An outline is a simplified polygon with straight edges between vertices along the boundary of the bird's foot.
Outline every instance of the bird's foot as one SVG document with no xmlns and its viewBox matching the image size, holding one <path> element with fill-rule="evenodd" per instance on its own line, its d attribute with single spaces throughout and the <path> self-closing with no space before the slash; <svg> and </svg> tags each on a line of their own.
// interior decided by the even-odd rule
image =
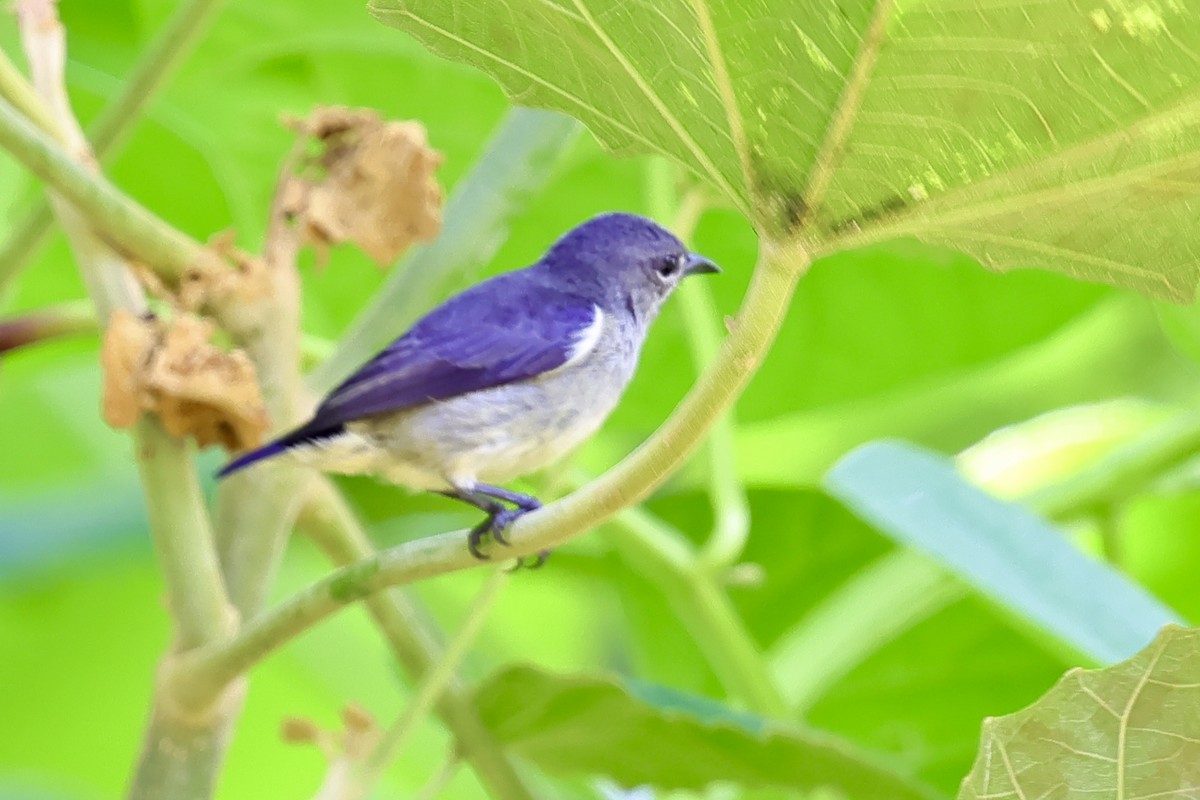
<svg viewBox="0 0 1200 800">
<path fill-rule="evenodd" d="M 468 533 L 468 549 L 473 556 L 481 560 L 486 560 L 490 558 L 479 549 L 485 537 L 489 536 L 499 544 L 507 546 L 509 543 L 505 535 L 506 529 L 512 525 L 519 517 L 533 509 L 517 508 L 497 508 L 489 512 L 487 518 Z"/>
<path fill-rule="evenodd" d="M 524 569 L 535 570 L 541 568 L 547 561 L 553 550 L 548 549 L 540 551 L 535 556 L 523 556 L 518 558 L 514 566 L 507 571 L 514 572 Z"/>
</svg>

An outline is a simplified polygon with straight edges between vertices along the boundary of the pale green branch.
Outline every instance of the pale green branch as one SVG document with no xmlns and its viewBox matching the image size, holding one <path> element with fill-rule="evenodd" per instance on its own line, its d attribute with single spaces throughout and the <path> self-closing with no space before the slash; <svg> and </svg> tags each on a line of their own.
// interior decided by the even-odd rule
<svg viewBox="0 0 1200 800">
<path fill-rule="evenodd" d="M 145 263 L 171 282 L 179 281 L 188 270 L 201 264 L 207 251 L 195 240 L 170 226 L 135 202 L 103 177 L 92 173 L 72 159 L 53 138 L 38 128 L 5 99 L 0 99 L 0 145 L 74 207 L 108 246 Z"/>
<path fill-rule="evenodd" d="M 36 124 L 39 128 L 48 133 L 61 143 L 65 137 L 60 125 L 30 83 L 6 54 L 0 49 L 0 96 Z"/>
<path fill-rule="evenodd" d="M 922 554 L 901 550 L 889 554 L 862 569 L 825 598 L 776 642 L 768 656 L 774 681 L 783 689 L 792 713 L 801 717 L 837 682 L 868 657 L 913 627 L 967 594 L 966 587 Z"/>
<path fill-rule="evenodd" d="M 143 419 L 134 427 L 133 442 L 145 490 L 152 538 L 164 573 L 168 602 L 176 632 L 174 648 L 183 649 L 211 642 L 229 634 L 237 622 L 225 597 L 211 529 L 187 446 L 167 434 L 156 419 Z M 236 677 L 190 719 L 181 719 L 176 708 L 164 702 L 163 686 L 157 688 L 151 719 L 130 792 L 131 798 L 172 797 L 188 800 L 209 797 L 241 694 Z M 52 192 L 51 198 L 99 314 L 106 321 L 117 308 L 140 317 L 146 310 L 145 296 L 123 259 L 102 243 L 78 211 Z M 86 145 L 70 110 L 62 80 L 63 34 L 52 5 L 22 9 L 31 16 L 21 18 L 23 39 L 39 77 L 38 92 L 62 137 L 82 159 L 86 156 Z M 21 133 L 41 135 L 7 103 L 0 100 L 0 114 Z"/>
<path fill-rule="evenodd" d="M 695 555 L 685 537 L 662 520 L 639 508 L 629 508 L 616 516 L 609 533 L 626 558 L 637 564 L 640 572 L 646 572 L 661 589 L 730 695 L 739 698 L 752 710 L 765 716 L 785 717 L 787 705 L 757 644 L 749 633 L 723 589 L 707 570 L 697 570 Z"/>
<path fill-rule="evenodd" d="M 168 436 L 156 420 L 142 419 L 134 429 L 135 450 L 146 494 L 151 531 L 164 570 L 168 596 L 180 648 L 211 642 L 229 632 L 232 623 L 214 553 L 212 534 L 199 485 L 185 444 Z M 22 98 L 34 118 L 43 119 L 82 159 L 87 157 L 81 131 L 71 111 L 63 81 L 64 35 L 52 5 L 22 7 L 21 32 L 38 83 Z M 76 210 L 52 195 L 56 211 L 64 227 L 84 281 L 102 319 L 107 320 L 118 308 L 138 318 L 147 311 L 145 295 L 129 271 L 128 264 L 99 240 Z M 0 111 L 14 114 L 17 122 L 43 136 L 1 99 Z"/>
<path fill-rule="evenodd" d="M 504 557 L 530 555 L 555 547 L 611 517 L 620 510 L 640 501 L 680 466 L 697 447 L 715 420 L 729 408 L 761 363 L 778 330 L 798 279 L 809 265 L 807 253 L 795 243 L 776 247 L 767 242 L 732 332 L 718 356 L 677 409 L 647 441 L 615 467 L 579 491 L 517 521 L 509 534 L 511 545 L 503 550 Z M 285 642 L 345 605 L 384 588 L 479 565 L 465 547 L 465 533 L 459 530 L 402 544 L 334 572 L 245 626 L 235 640 L 194 652 L 176 666 L 178 684 L 194 703 L 203 703 L 223 686 Z"/>
<path fill-rule="evenodd" d="M 191 52 L 223 4 L 225 0 L 189 0 L 181 5 L 154 38 L 123 84 L 120 93 L 101 112 L 88 129 L 90 142 L 97 158 L 102 161 L 115 151 L 154 95 L 163 87 L 181 63 Z M 22 269 L 44 240 L 53 223 L 53 214 L 42 197 L 22 218 L 13 224 L 0 250 L 0 297 L 8 282 Z M 14 67 L 0 52 L 0 83 L 6 83 L 5 72 Z M 2 93 L 29 117 L 30 112 L 6 93 Z M 31 116 L 44 130 L 51 130 L 44 122 Z"/>
<path fill-rule="evenodd" d="M 0 353 L 37 341 L 63 336 L 96 336 L 101 330 L 94 305 L 89 299 L 64 301 L 52 304 L 24 313 L 0 319 Z M 328 358 L 333 351 L 334 343 L 328 339 L 312 334 L 303 334 L 300 343 L 302 365 L 313 365 Z M 169 316 L 170 309 L 155 309 L 161 318 Z M 21 339 L 20 334 L 28 330 L 28 339 Z M 12 335 L 6 335 L 7 330 L 13 331 Z"/>
<path fill-rule="evenodd" d="M 732 409 L 715 423 L 704 447 L 708 462 L 709 496 L 714 516 L 713 529 L 699 556 L 702 565 L 718 574 L 735 564 L 740 557 L 749 534 L 750 522 L 749 504 L 736 466 L 734 410 Z M 646 188 L 653 216 L 668 222 L 673 231 L 684 240 L 690 240 L 708 204 L 702 190 L 695 188 L 685 193 L 680 202 L 675 188 L 681 174 L 677 166 L 663 158 L 652 158 L 648 162 Z M 698 374 L 716 357 L 724 336 L 723 324 L 707 281 L 685 281 L 677 292 L 694 364 Z"/>
</svg>

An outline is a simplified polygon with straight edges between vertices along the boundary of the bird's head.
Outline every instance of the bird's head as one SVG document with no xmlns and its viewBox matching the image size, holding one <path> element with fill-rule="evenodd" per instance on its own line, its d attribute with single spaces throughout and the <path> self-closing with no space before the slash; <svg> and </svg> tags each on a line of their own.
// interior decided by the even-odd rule
<svg viewBox="0 0 1200 800">
<path fill-rule="evenodd" d="M 644 324 L 652 320 L 665 300 L 685 277 L 696 274 L 719 272 L 718 268 L 709 260 L 689 251 L 677 237 L 647 218 L 625 213 L 609 213 L 588 220 L 565 234 L 555 243 L 543 260 L 552 280 L 563 288 L 585 297 L 616 313 L 628 313 Z"/>
</svg>

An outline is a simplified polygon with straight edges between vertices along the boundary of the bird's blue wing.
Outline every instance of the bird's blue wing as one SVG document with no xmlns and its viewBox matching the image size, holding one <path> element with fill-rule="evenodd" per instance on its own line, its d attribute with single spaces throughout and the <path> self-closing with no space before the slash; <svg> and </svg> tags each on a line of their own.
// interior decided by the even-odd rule
<svg viewBox="0 0 1200 800">
<path fill-rule="evenodd" d="M 371 415 L 397 411 L 535 377 L 565 365 L 597 320 L 597 308 L 589 301 L 542 285 L 529 270 L 499 276 L 455 297 L 425 316 L 408 332 L 343 382 L 321 403 L 311 420 L 264 446 L 235 458 L 217 473 L 223 477 L 303 443 L 339 434 L 347 423 Z"/>
<path fill-rule="evenodd" d="M 526 280 L 515 280 L 521 273 L 515 273 L 490 280 L 452 299 L 418 322 L 412 329 L 338 386 L 320 405 L 306 430 L 328 429 L 365 416 L 404 409 L 534 377 L 562 366 L 568 361 L 582 336 L 596 320 L 596 309 L 591 302 Z"/>
</svg>

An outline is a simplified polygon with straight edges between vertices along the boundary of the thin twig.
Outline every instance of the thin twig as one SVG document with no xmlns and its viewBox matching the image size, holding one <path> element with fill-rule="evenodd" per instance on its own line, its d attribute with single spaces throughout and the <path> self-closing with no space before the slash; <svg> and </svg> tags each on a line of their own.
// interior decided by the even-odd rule
<svg viewBox="0 0 1200 800">
<path fill-rule="evenodd" d="M 733 407 L 715 423 L 704 445 L 708 466 L 709 497 L 714 517 L 713 528 L 699 555 L 699 563 L 718 577 L 735 564 L 741 555 L 749 535 L 750 519 L 749 504 L 737 470 L 734 443 L 736 439 L 734 413 Z M 708 281 L 687 281 L 680 287 L 678 300 L 684 317 L 687 336 L 697 374 L 702 372 L 718 353 L 725 331 Z M 676 199 L 675 183 L 680 179 L 680 170 L 671 162 L 658 157 L 649 163 L 647 178 L 647 192 L 659 218 L 670 217 L 670 227 L 682 239 L 689 241 L 709 203 L 702 189 L 694 188 L 684 194 L 681 202 Z"/>
<path fill-rule="evenodd" d="M 300 371 L 300 280 L 296 262 L 301 245 L 300 233 L 290 224 L 281 202 L 285 186 L 304 151 L 305 141 L 301 134 L 280 167 L 268 220 L 264 256 L 267 290 L 257 302 L 244 304 L 239 312 L 240 342 L 254 365 L 274 430 L 285 430 L 298 422 L 303 404 Z M 261 611 L 300 506 L 309 474 L 282 460 L 229 477 L 218 488 L 215 510 L 220 557 L 231 599 L 245 620 Z"/>
<path fill-rule="evenodd" d="M 637 507 L 627 509 L 615 518 L 608 534 L 619 547 L 623 556 L 634 563 L 656 583 L 703 654 L 728 694 L 763 716 L 784 717 L 788 709 L 782 693 L 770 670 L 770 666 L 721 585 L 712 573 L 698 564 L 695 551 L 682 533 L 655 515 Z M 685 560 L 670 557 L 672 550 L 686 553 Z"/>
<path fill-rule="evenodd" d="M 151 42 L 123 84 L 120 93 L 101 112 L 88 129 L 88 137 L 96 157 L 102 162 L 117 150 L 150 101 L 173 75 L 176 69 L 191 52 L 223 4 L 225 0 L 189 0 L 180 6 Z M 54 219 L 45 198 L 39 198 L 24 216 L 10 226 L 10 231 L 0 248 L 0 297 L 14 277 L 24 268 L 46 238 Z M 10 61 L 0 53 L 0 85 L 7 85 L 5 78 L 9 71 L 16 72 Z M 28 116 L 30 112 L 5 92 L 1 92 Z M 46 130 L 45 120 L 35 120 Z"/>
<path fill-rule="evenodd" d="M 49 135 L 38 128 L 7 101 L 0 98 L 0 145 L 75 207 L 109 246 L 146 264 L 170 282 L 178 282 L 189 269 L 201 263 L 207 253 L 200 243 L 170 226 L 131 199 L 106 179 L 79 165 Z"/>
<path fill-rule="evenodd" d="M 94 304 L 88 299 L 62 301 L 20 314 L 0 319 L 0 353 L 10 352 L 14 348 L 65 336 L 94 336 L 101 332 Z M 311 365 L 327 359 L 334 346 L 332 340 L 313 334 L 303 334 L 300 342 L 302 365 Z M 167 317 L 170 311 L 156 309 L 161 317 Z"/>
<path fill-rule="evenodd" d="M 49 133 L 57 139 L 63 142 L 64 135 L 56 119 L 47 106 L 41 99 L 34 88 L 4 52 L 0 49 L 0 95 L 43 130 Z"/>
<path fill-rule="evenodd" d="M 445 760 L 438 770 L 420 790 L 414 800 L 437 800 L 443 796 L 443 792 L 455 775 L 461 763 L 457 753 L 450 751 Z"/>
<path fill-rule="evenodd" d="M 186 446 L 166 434 L 156 422 L 144 420 L 135 431 L 136 450 L 146 493 L 152 531 L 166 577 L 168 594 L 181 648 L 214 641 L 229 632 L 231 621 L 212 546 L 212 535 L 198 482 Z M 57 131 L 80 158 L 90 163 L 86 142 L 68 103 L 64 81 L 65 36 L 53 2 L 24 0 L 18 7 L 22 39 L 31 65 L 38 98 L 44 98 Z M 117 307 L 140 317 L 146 310 L 146 300 L 125 262 L 100 244 L 70 207 L 63 206 L 58 210 L 93 298 L 104 317 Z"/>
</svg>

